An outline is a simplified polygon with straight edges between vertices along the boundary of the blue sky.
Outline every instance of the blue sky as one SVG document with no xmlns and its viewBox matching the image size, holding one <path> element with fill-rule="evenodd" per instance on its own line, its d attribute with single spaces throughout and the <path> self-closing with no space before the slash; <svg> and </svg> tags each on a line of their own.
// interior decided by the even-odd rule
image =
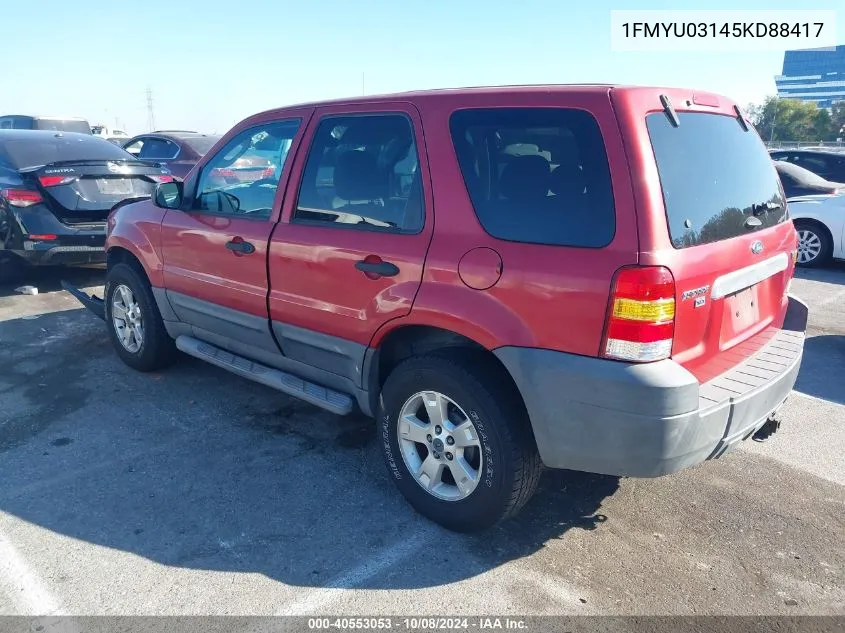
<svg viewBox="0 0 845 633">
<path fill-rule="evenodd" d="M 113 126 L 116 119 L 132 133 L 147 131 L 146 87 L 152 88 L 156 127 L 222 132 L 253 112 L 302 101 L 362 94 L 362 88 L 368 94 L 427 88 L 510 83 L 609 82 L 685 86 L 723 93 L 744 104 L 775 93 L 773 76 L 781 70 L 782 51 L 725 53 L 611 53 L 609 26 L 611 9 L 739 9 L 734 3 L 603 0 L 519 0 L 515 2 L 467 0 L 420 0 L 413 2 L 374 0 L 271 1 L 145 0 L 138 2 L 83 0 L 76 2 L 10 2 L 3 10 L 0 58 L 4 62 L 0 86 L 0 113 L 30 113 L 80 116 Z M 845 43 L 845 12 L 840 1 L 816 0 L 811 9 L 837 9 L 838 44 Z M 741 9 L 800 9 L 793 0 L 744 0 Z"/>
</svg>

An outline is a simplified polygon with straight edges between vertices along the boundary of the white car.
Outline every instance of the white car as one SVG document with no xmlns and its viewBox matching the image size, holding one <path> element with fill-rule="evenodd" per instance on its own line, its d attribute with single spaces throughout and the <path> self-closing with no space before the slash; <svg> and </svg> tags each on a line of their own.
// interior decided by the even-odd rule
<svg viewBox="0 0 845 633">
<path fill-rule="evenodd" d="M 775 165 L 783 186 L 789 212 L 799 237 L 797 265 L 805 267 L 815 267 L 824 265 L 832 259 L 845 259 L 845 183 L 831 182 L 799 166 L 776 160 Z"/>
</svg>

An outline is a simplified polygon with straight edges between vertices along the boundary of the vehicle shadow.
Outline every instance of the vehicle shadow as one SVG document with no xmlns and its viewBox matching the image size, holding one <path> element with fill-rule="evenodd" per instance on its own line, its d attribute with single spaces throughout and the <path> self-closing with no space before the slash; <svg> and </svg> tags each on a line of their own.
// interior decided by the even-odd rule
<svg viewBox="0 0 845 633">
<path fill-rule="evenodd" d="M 804 354 L 798 378 L 795 386 L 795 390 L 818 398 L 845 405 L 845 390 L 842 386 L 842 378 L 845 374 L 845 335 L 819 335 L 805 339 Z"/>
<path fill-rule="evenodd" d="M 804 279 L 841 285 L 845 285 L 845 261 L 834 261 L 823 268 L 805 268 L 797 267 L 795 271 L 795 277 L 799 279 Z"/>
<path fill-rule="evenodd" d="M 22 293 L 15 292 L 17 287 L 32 286 L 38 289 L 39 294 L 58 291 L 62 290 L 61 281 L 66 280 L 79 287 L 88 287 L 102 285 L 105 279 L 105 266 L 77 267 L 29 267 L 16 282 L 9 284 L 0 283 L 0 297 L 18 296 Z"/>
<path fill-rule="evenodd" d="M 517 517 L 481 534 L 451 534 L 416 514 L 396 490 L 383 463 L 373 422 L 361 416 L 337 417 L 188 357 L 162 373 L 139 374 L 122 365 L 110 347 L 102 323 L 82 309 L 42 315 L 34 335 L 32 321 L 11 320 L 0 323 L 0 401 L 0 527 L 5 513 L 59 535 L 140 556 L 163 565 L 202 570 L 259 573 L 289 585 L 315 587 L 345 586 L 344 574 L 363 568 L 412 537 L 420 541 L 401 564 L 390 564 L 377 573 L 357 573 L 357 588 L 416 588 L 440 586 L 472 577 L 534 553 L 573 530 L 599 530 L 607 518 L 600 513 L 604 500 L 619 490 L 619 478 L 562 471 L 545 472 L 536 495 Z"/>
</svg>

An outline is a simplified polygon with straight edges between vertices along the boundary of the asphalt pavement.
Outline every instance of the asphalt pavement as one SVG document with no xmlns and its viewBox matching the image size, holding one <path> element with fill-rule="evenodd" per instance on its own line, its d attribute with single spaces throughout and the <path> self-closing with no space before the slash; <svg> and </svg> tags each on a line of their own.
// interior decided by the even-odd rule
<svg viewBox="0 0 845 633">
<path fill-rule="evenodd" d="M 27 282 L 40 288 L 34 297 L 0 287 L 0 615 L 379 614 L 624 614 L 845 614 L 845 269 L 799 272 L 792 289 L 811 306 L 805 358 L 796 388 L 784 408 L 782 429 L 766 443 L 747 442 L 726 457 L 662 479 L 636 480 L 559 471 L 545 472 L 539 492 L 519 517 L 482 535 L 458 535 L 443 530 L 412 512 L 388 478 L 376 443 L 373 423 L 361 417 L 339 418 L 186 356 L 162 373 L 138 374 L 122 364 L 111 349 L 103 324 L 59 288 L 60 273 L 46 270 Z M 99 270 L 67 272 L 75 282 L 101 293 Z"/>
</svg>

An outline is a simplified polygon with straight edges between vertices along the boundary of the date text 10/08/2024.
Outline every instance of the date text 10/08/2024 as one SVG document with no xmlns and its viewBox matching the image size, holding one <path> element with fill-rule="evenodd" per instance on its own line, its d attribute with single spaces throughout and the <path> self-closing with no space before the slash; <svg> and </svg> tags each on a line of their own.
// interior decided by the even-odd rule
<svg viewBox="0 0 845 633">
<path fill-rule="evenodd" d="M 507 617 L 480 617 L 476 618 L 458 617 L 439 618 L 435 617 L 403 617 L 399 618 L 383 617 L 368 618 L 364 617 L 334 617 L 330 618 L 308 618 L 308 630 L 392 630 L 455 630 L 459 631 L 480 630 L 527 630 L 527 623 L 522 619 Z"/>
</svg>

